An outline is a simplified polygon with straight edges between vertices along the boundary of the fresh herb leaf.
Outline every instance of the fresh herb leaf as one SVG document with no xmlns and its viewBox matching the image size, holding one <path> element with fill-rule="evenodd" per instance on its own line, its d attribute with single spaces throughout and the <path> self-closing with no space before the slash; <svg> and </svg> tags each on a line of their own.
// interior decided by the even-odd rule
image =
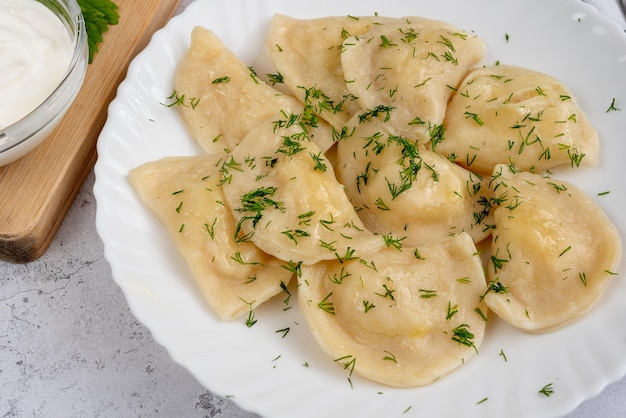
<svg viewBox="0 0 626 418">
<path fill-rule="evenodd" d="M 469 331 L 469 324 L 461 324 L 452 330 L 453 334 L 452 340 L 459 343 L 459 345 L 464 345 L 468 347 L 472 347 L 477 353 L 477 349 L 473 341 L 474 334 Z"/>
<path fill-rule="evenodd" d="M 616 106 L 616 100 L 617 99 L 613 98 L 611 103 L 607 110 L 606 111 L 607 113 L 611 111 L 620 111 L 621 109 L 617 107 Z"/>
<path fill-rule="evenodd" d="M 107 31 L 110 25 L 115 25 L 119 23 L 119 19 L 118 6 L 110 0 L 77 0 L 82 12 L 85 23 L 88 41 L 89 53 L 88 63 L 92 63 L 95 55 L 98 50 L 99 45 L 103 40 L 102 34 Z"/>
<path fill-rule="evenodd" d="M 551 396 L 552 395 L 554 391 L 552 385 L 554 384 L 550 383 L 546 385 L 539 390 L 538 393 L 545 395 L 547 397 Z"/>
</svg>

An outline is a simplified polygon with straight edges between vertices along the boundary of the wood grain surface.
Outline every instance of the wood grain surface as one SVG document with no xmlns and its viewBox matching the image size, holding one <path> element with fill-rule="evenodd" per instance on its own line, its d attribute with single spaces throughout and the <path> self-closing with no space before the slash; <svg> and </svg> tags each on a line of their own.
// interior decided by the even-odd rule
<svg viewBox="0 0 626 418">
<path fill-rule="evenodd" d="M 16 263 L 25 263 L 36 259 L 45 252 L 63 220 L 77 193 L 96 161 L 96 143 L 100 132 L 106 120 L 108 105 L 115 96 L 118 85 L 124 79 L 129 63 L 148 43 L 153 33 L 164 25 L 177 9 L 181 0 L 115 0 L 121 20 L 104 34 L 104 40 L 88 69 L 85 80 L 76 100 L 55 130 L 38 148 L 15 162 L 0 168 L 0 259 Z"/>
</svg>

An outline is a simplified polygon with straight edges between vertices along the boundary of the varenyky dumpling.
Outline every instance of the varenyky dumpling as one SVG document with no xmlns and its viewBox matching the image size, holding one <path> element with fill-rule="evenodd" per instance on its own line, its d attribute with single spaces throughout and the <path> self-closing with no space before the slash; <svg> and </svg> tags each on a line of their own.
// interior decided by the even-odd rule
<svg viewBox="0 0 626 418">
<path fill-rule="evenodd" d="M 154 213 L 167 229 L 177 248 L 188 264 L 205 299 L 217 315 L 224 320 L 230 320 L 242 315 L 283 290 L 292 277 L 292 273 L 283 267 L 283 262 L 262 252 L 254 244 L 235 242 L 234 235 L 236 224 L 230 211 L 226 206 L 220 183 L 220 158 L 213 156 L 195 157 L 169 157 L 144 164 L 130 171 L 129 179 L 144 204 Z"/>
<path fill-rule="evenodd" d="M 448 101 L 455 89 L 461 82 L 468 71 L 483 58 L 485 48 L 481 39 L 447 23 L 421 17 L 407 17 L 375 26 L 362 35 L 356 34 L 344 40 L 341 62 L 348 90 L 356 97 L 360 107 L 368 112 L 383 113 L 388 121 L 400 134 L 410 138 L 419 138 L 423 144 L 440 135 Z"/>
<path fill-rule="evenodd" d="M 212 31 L 197 26 L 192 31 L 190 47 L 177 66 L 174 81 L 174 89 L 179 98 L 183 98 L 178 108 L 189 132 L 206 152 L 213 154 L 231 150 L 254 128 L 281 109 L 289 108 L 298 114 L 304 106 L 295 97 L 284 94 L 264 82 L 230 50 L 223 43 Z M 328 137 L 325 143 L 320 145 L 325 151 L 333 144 L 332 137 Z M 318 123 L 321 129 L 331 129 L 321 119 Z"/>
<path fill-rule="evenodd" d="M 266 54 L 278 72 L 283 76 L 285 84 L 298 99 L 313 106 L 317 113 L 339 131 L 352 115 L 360 109 L 355 97 L 347 89 L 341 63 L 342 44 L 347 37 L 364 33 L 375 25 L 395 19 L 374 16 L 366 17 L 338 16 L 309 19 L 300 19 L 278 14 L 272 18 L 266 39 Z"/>
<path fill-rule="evenodd" d="M 357 114 L 348 125 L 350 134 L 337 144 L 336 172 L 338 180 L 346 187 L 346 191 L 366 227 L 373 232 L 381 234 L 392 234 L 399 238 L 405 238 L 404 244 L 411 246 L 430 245 L 450 235 L 466 232 L 477 242 L 487 237 L 490 232 L 490 220 L 489 187 L 483 178 L 449 161 L 438 154 L 418 145 L 417 141 L 390 132 L 391 126 L 384 122 L 382 116 L 360 120 Z"/>
<path fill-rule="evenodd" d="M 346 259 L 357 257 L 359 252 L 384 245 L 383 240 L 366 230 L 345 193 L 344 188 L 335 178 L 333 168 L 319 148 L 308 136 L 308 127 L 298 116 L 283 111 L 253 130 L 231 153 L 223 166 L 224 190 L 226 200 L 237 222 L 237 240 L 252 242 L 264 251 L 287 262 L 310 264 L 323 260 L 339 258 Z"/>
<path fill-rule="evenodd" d="M 621 257 L 621 237 L 601 209 L 573 185 L 518 170 L 537 172 L 559 165 L 595 165 L 598 157 L 598 137 L 567 88 L 549 76 L 519 67 L 499 66 L 471 70 L 481 59 L 485 48 L 480 39 L 449 24 L 419 17 L 334 17 L 301 20 L 277 14 L 270 24 L 265 50 L 292 96 L 265 83 L 210 31 L 199 27 L 193 29 L 190 48 L 176 69 L 173 96 L 188 130 L 210 156 L 169 158 L 142 165 L 128 174 L 140 198 L 163 222 L 192 271 L 205 299 L 222 319 L 233 319 L 285 289 L 294 274 L 298 277 L 299 306 L 321 349 L 343 368 L 380 383 L 402 388 L 433 383 L 476 355 L 483 339 L 489 309 L 523 331 L 539 332 L 561 327 L 588 311 L 601 296 Z M 490 254 L 482 257 L 475 245 L 490 233 Z"/>
<path fill-rule="evenodd" d="M 526 171 L 541 172 L 557 166 L 568 164 L 574 167 L 581 165 L 593 166 L 597 163 L 599 144 L 597 133 L 579 107 L 571 91 L 561 82 L 549 75 L 522 67 L 500 65 L 481 68 L 469 73 L 450 101 L 444 122 L 445 139 L 435 147 L 437 151 L 469 169 L 478 173 L 489 175 L 497 164 L 513 164 L 518 168 Z"/>
<path fill-rule="evenodd" d="M 486 288 L 482 264 L 471 237 L 463 233 L 428 247 L 395 249 L 390 248 L 346 262 L 325 261 L 312 266 L 303 266 L 298 289 L 299 304 L 308 326 L 322 350 L 351 373 L 353 372 L 380 383 L 398 387 L 409 387 L 430 384 L 467 362 L 477 354 L 483 339 L 487 318 L 487 308 L 480 299 Z"/>
<path fill-rule="evenodd" d="M 498 204 L 494 211 L 495 229 L 492 233 L 491 257 L 487 270 L 489 288 L 484 297 L 485 302 L 499 316 L 516 327 L 533 332 L 545 331 L 561 327 L 586 313 L 601 296 L 610 280 L 621 257 L 621 240 L 615 227 L 601 208 L 581 190 L 569 183 L 531 173 L 518 171 L 506 165 L 500 165 L 495 168 L 491 183 L 495 200 Z"/>
<path fill-rule="evenodd" d="M 200 27 L 196 27 L 192 30 L 190 47 L 177 65 L 174 81 L 174 88 L 178 95 L 184 95 L 189 102 L 178 107 L 187 128 L 195 140 L 209 153 L 221 153 L 226 149 L 233 149 L 240 140 L 252 129 L 281 107 L 287 99 L 274 88 L 253 77 L 249 68 L 210 30 Z"/>
</svg>

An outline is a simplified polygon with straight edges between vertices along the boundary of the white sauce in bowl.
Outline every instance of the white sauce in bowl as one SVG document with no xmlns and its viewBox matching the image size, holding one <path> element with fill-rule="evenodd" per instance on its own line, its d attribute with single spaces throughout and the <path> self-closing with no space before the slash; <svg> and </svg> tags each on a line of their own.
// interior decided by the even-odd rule
<svg viewBox="0 0 626 418">
<path fill-rule="evenodd" d="M 32 0 L 0 0 L 0 129 L 4 129 L 27 115 L 43 102 L 55 89 L 64 76 L 72 59 L 73 45 L 67 29 L 55 14 L 39 2 Z"/>
</svg>

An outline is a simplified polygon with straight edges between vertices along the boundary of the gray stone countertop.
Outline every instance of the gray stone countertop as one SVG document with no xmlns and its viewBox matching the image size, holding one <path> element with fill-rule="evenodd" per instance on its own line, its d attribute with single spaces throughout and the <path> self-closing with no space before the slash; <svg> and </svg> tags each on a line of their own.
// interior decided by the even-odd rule
<svg viewBox="0 0 626 418">
<path fill-rule="evenodd" d="M 172 361 L 165 349 L 154 341 L 149 331 L 133 317 L 119 288 L 112 279 L 110 268 L 103 256 L 103 247 L 95 228 L 96 203 L 92 192 L 94 177 L 93 171 L 87 178 L 49 249 L 41 258 L 31 263 L 17 265 L 0 261 L 0 417 L 179 417 L 248 418 L 256 416 L 240 409 L 229 400 L 215 395 L 200 385 L 188 371 Z M 626 377 L 606 387 L 597 397 L 584 402 L 568 418 L 597 417 L 626 417 Z M 606 7 L 610 0 L 594 1 Z M 182 0 L 181 10 L 192 1 Z"/>
</svg>

